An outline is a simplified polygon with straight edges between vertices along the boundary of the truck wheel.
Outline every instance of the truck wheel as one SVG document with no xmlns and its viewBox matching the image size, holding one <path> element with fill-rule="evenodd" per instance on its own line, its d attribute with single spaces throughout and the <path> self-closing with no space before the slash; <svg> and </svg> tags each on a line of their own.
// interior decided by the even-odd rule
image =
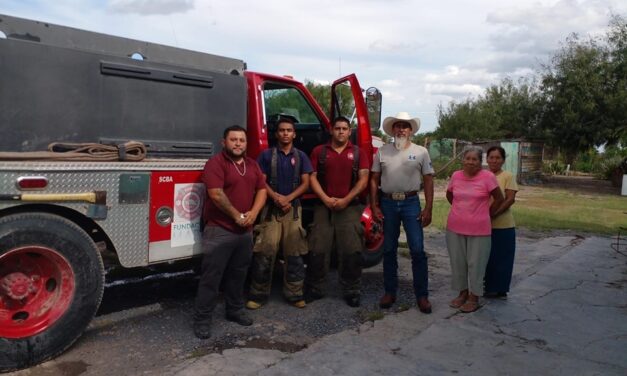
<svg viewBox="0 0 627 376">
<path fill-rule="evenodd" d="M 29 367 L 60 354 L 78 338 L 93 318 L 100 304 L 104 287 L 104 269 L 101 257 L 93 240 L 78 226 L 65 218 L 45 213 L 21 213 L 0 218 L 0 372 Z"/>
<path fill-rule="evenodd" d="M 362 254 L 362 267 L 366 268 L 374 266 L 380 263 L 383 256 L 383 245 L 384 241 L 382 224 L 373 218 L 369 206 L 367 206 L 362 214 L 361 221 L 364 227 L 365 235 L 365 248 Z"/>
</svg>

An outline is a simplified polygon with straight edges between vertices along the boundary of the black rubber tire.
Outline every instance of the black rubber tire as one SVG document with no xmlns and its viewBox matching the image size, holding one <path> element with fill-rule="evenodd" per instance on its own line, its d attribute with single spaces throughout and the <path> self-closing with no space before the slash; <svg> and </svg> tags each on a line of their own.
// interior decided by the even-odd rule
<svg viewBox="0 0 627 376">
<path fill-rule="evenodd" d="M 27 245 L 39 245 L 53 249 L 64 257 L 72 267 L 75 277 L 75 294 L 66 311 L 46 330 L 30 337 L 18 339 L 0 338 L 0 372 L 15 370 L 30 367 L 60 354 L 73 344 L 86 328 L 98 310 L 104 290 L 104 266 L 100 255 L 94 242 L 79 226 L 64 218 L 53 214 L 43 213 L 20 213 L 0 218 L 0 256 L 14 248 Z"/>
<path fill-rule="evenodd" d="M 379 248 L 375 251 L 368 251 L 364 250 L 362 253 L 362 267 L 367 268 L 372 267 L 378 265 L 381 261 L 383 257 L 383 253 L 384 247 L 382 242 Z"/>
</svg>

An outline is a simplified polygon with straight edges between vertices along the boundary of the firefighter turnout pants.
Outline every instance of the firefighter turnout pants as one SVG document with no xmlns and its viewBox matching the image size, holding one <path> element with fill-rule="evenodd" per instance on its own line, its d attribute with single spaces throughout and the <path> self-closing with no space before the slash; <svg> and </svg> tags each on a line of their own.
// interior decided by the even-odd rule
<svg viewBox="0 0 627 376">
<path fill-rule="evenodd" d="M 310 253 L 307 268 L 306 289 L 315 294 L 322 296 L 326 294 L 326 280 L 329 269 L 332 251 L 335 250 L 337 254 L 339 279 L 344 296 L 359 295 L 361 290 L 362 258 L 361 253 L 365 245 L 363 225 L 360 220 L 364 207 L 360 204 L 354 204 L 341 211 L 332 211 L 320 203 L 314 207 L 314 217 L 309 236 L 309 245 Z"/>
<path fill-rule="evenodd" d="M 305 268 L 302 256 L 308 252 L 306 234 L 301 222 L 302 214 L 300 207 L 293 208 L 289 212 L 283 213 L 277 209 L 272 210 L 271 214 L 255 227 L 256 239 L 253 250 L 253 258 L 251 270 L 251 280 L 249 298 L 254 301 L 261 303 L 266 302 L 270 293 L 274 266 L 279 249 L 283 251 L 283 295 L 290 302 L 295 302 L 303 299 L 303 287 L 305 275 Z M 297 217 L 293 210 L 297 210 Z"/>
</svg>

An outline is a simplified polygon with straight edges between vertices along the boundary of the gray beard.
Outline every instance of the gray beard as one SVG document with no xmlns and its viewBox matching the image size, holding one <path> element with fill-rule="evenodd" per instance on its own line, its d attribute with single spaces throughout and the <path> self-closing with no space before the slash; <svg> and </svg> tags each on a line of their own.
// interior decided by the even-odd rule
<svg viewBox="0 0 627 376">
<path fill-rule="evenodd" d="M 404 149 L 406 147 L 408 139 L 408 137 L 395 137 L 394 141 L 394 145 L 396 149 L 400 151 Z"/>
</svg>

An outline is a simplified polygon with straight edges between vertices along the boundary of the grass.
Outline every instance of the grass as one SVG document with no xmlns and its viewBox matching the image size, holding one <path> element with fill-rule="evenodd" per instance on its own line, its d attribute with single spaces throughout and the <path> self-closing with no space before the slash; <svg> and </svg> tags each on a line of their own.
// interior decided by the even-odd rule
<svg viewBox="0 0 627 376">
<path fill-rule="evenodd" d="M 546 231 L 555 230 L 570 230 L 610 235 L 616 234 L 621 226 L 627 226 L 627 197 L 603 194 L 594 195 L 571 192 L 567 190 L 531 187 L 522 186 L 512 210 L 517 226 L 534 230 Z M 433 225 L 442 231 L 446 226 L 446 220 L 450 206 L 445 198 L 436 198 L 434 205 L 433 218 Z"/>
</svg>

